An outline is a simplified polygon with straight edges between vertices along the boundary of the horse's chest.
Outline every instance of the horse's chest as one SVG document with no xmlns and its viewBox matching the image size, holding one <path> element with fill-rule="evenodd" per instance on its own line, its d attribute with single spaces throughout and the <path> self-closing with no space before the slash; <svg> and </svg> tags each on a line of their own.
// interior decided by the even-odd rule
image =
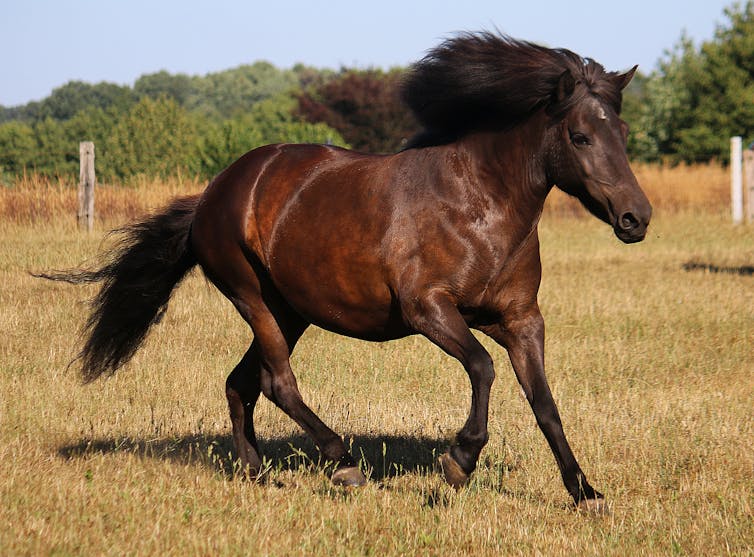
<svg viewBox="0 0 754 557">
<path fill-rule="evenodd" d="M 501 311 L 512 302 L 523 301 L 528 302 L 536 298 L 541 276 L 541 269 L 537 238 L 507 243 L 503 241 L 496 243 L 492 241 L 479 247 L 463 266 L 458 266 L 461 271 L 455 281 L 459 286 L 459 302 L 482 313 Z"/>
</svg>

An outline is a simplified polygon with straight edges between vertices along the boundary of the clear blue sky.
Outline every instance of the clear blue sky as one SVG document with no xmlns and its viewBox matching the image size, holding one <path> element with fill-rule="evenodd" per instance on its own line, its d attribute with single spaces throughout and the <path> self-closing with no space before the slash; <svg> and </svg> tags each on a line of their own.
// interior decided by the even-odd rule
<svg viewBox="0 0 754 557">
<path fill-rule="evenodd" d="M 683 30 L 698 43 L 711 38 L 717 25 L 726 22 L 723 11 L 733 0 L 481 0 L 401 0 L 380 0 L 361 2 L 357 0 L 259 1 L 203 0 L 0 0 L 0 105 L 12 106 L 43 98 L 55 88 L 73 79 L 91 82 L 107 81 L 130 85 L 142 74 L 163 70 L 199 75 L 265 59 L 282 68 L 298 63 L 329 68 L 407 65 L 453 31 L 497 28 L 513 36 L 571 50 L 597 60 L 611 70 L 623 70 L 637 63 L 648 74 L 665 51 L 675 45 Z"/>
</svg>

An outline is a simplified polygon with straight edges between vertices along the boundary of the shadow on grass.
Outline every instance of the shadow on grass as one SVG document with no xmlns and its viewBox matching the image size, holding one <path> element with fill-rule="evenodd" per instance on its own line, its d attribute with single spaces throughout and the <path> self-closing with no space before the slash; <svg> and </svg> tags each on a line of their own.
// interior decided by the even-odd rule
<svg viewBox="0 0 754 557">
<path fill-rule="evenodd" d="M 120 438 L 84 439 L 76 443 L 63 446 L 58 449 L 58 454 L 65 459 L 81 458 L 96 454 L 130 453 L 143 458 L 154 458 L 186 465 L 202 466 L 230 478 L 239 471 L 230 435 L 209 435 L 197 434 L 169 438 L 147 439 L 126 437 Z M 372 480 L 379 480 L 414 473 L 426 473 L 436 468 L 436 458 L 450 445 L 447 439 L 410 436 L 369 436 L 358 435 L 344 438 L 355 459 L 364 461 L 363 466 Z M 304 434 L 260 440 L 260 448 L 269 469 L 278 470 L 320 469 L 326 465 L 313 443 Z"/>
<path fill-rule="evenodd" d="M 682 269 L 686 271 L 702 271 L 708 273 L 716 273 L 733 274 L 743 276 L 750 276 L 754 275 L 754 266 L 750 265 L 732 266 L 719 266 L 711 263 L 707 263 L 692 261 L 682 264 Z"/>
</svg>

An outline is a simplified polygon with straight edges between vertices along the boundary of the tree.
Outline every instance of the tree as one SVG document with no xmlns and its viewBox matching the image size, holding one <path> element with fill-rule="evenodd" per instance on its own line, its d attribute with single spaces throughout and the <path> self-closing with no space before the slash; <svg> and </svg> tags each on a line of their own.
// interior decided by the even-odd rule
<svg viewBox="0 0 754 557">
<path fill-rule="evenodd" d="M 33 124 L 32 128 L 34 133 L 36 144 L 29 157 L 30 161 L 27 167 L 49 175 L 59 175 L 71 171 L 70 163 L 73 158 L 73 148 L 68 144 L 63 124 L 49 117 Z"/>
<path fill-rule="evenodd" d="M 623 96 L 621 118 L 629 125 L 630 131 L 627 148 L 630 157 L 634 158 L 638 158 L 641 151 L 640 138 L 642 136 L 641 121 L 645 105 L 647 101 L 647 90 L 649 78 L 638 70 L 629 84 L 623 91 Z"/>
<path fill-rule="evenodd" d="M 713 158 L 724 160 L 728 159 L 729 137 L 742 134 L 748 142 L 754 139 L 754 2 L 748 1 L 745 5 L 735 4 L 724 11 L 729 24 L 719 26 L 713 39 L 702 44 L 698 50 L 684 34 L 674 49 L 660 62 L 659 70 L 651 76 L 646 86 L 646 103 L 641 115 L 634 147 L 638 157 L 650 160 L 660 158 L 690 162 L 707 161 Z"/>
<path fill-rule="evenodd" d="M 31 110 L 27 111 L 27 116 L 37 120 L 48 118 L 59 120 L 68 120 L 81 111 L 90 108 L 126 110 L 133 105 L 136 99 L 134 93 L 129 87 L 103 82 L 94 85 L 79 81 L 71 81 L 54 90 L 50 96 L 38 103 L 32 105 Z"/>
<path fill-rule="evenodd" d="M 32 158 L 37 146 L 34 131 L 30 125 L 22 122 L 10 122 L 0 125 L 0 175 L 5 174 L 18 174 L 24 171 L 25 168 L 31 167 L 33 162 Z"/>
<path fill-rule="evenodd" d="M 161 97 L 156 100 L 144 97 L 112 128 L 110 140 L 105 142 L 106 154 L 101 157 L 109 173 L 120 178 L 141 174 L 152 176 L 166 176 L 192 167 L 196 141 L 195 124 L 186 111 L 171 98 Z"/>
<path fill-rule="evenodd" d="M 632 157 L 647 161 L 658 160 L 664 156 L 673 156 L 677 151 L 678 134 L 679 130 L 692 125 L 693 116 L 690 110 L 690 92 L 689 85 L 700 71 L 701 60 L 691 40 L 684 33 L 672 50 L 666 52 L 665 58 L 659 62 L 659 68 L 645 81 L 641 104 L 631 115 L 633 122 L 626 114 L 626 120 L 631 126 L 632 132 L 629 137 L 629 152 Z"/>
<path fill-rule="evenodd" d="M 98 173 L 105 177 L 109 171 L 107 164 L 107 145 L 111 138 L 110 132 L 120 115 L 115 109 L 88 108 L 79 112 L 69 120 L 61 121 L 49 117 L 31 124 L 19 121 L 8 122 L 0 125 L 0 172 L 7 174 L 20 174 L 26 169 L 50 176 L 64 174 L 76 174 L 79 166 L 79 143 L 84 140 L 92 140 L 97 147 L 98 161 Z"/>
<path fill-rule="evenodd" d="M 295 119 L 293 112 L 296 102 L 290 95 L 284 94 L 259 102 L 247 113 L 225 121 L 220 124 L 210 124 L 199 133 L 197 158 L 199 162 L 198 172 L 207 176 L 215 175 L 239 157 L 253 148 L 272 143 L 328 143 L 345 146 L 345 142 L 338 132 L 322 123 L 301 122 Z"/>
<path fill-rule="evenodd" d="M 134 92 L 140 98 L 146 96 L 155 99 L 164 96 L 172 98 L 181 106 L 187 106 L 189 102 L 196 94 L 196 87 L 195 83 L 196 79 L 184 74 L 171 74 L 164 70 L 156 73 L 143 75 L 137 79 L 134 85 Z"/>
<path fill-rule="evenodd" d="M 714 156 L 719 158 L 728 152 L 730 136 L 741 135 L 749 141 L 754 138 L 754 2 L 749 1 L 743 6 L 736 4 L 724 11 L 730 25 L 718 27 L 714 40 L 703 44 L 701 50 L 703 66 L 692 85 L 692 104 L 695 108 L 696 123 L 680 132 L 678 150 L 681 157 L 687 160 L 704 159 Z"/>
<path fill-rule="evenodd" d="M 118 122 L 125 116 L 116 109 L 89 108 L 79 112 L 72 118 L 63 124 L 66 141 L 66 159 L 72 162 L 68 167 L 72 173 L 79 169 L 79 142 L 84 141 L 92 141 L 95 145 L 97 161 L 97 172 L 102 180 L 112 179 L 116 175 L 112 166 L 113 158 L 110 152 L 113 141 L 117 139 L 113 132 Z"/>
<path fill-rule="evenodd" d="M 24 120 L 25 112 L 25 105 L 11 107 L 7 107 L 0 105 L 0 124 L 7 122 L 14 121 L 20 121 Z"/>
<path fill-rule="evenodd" d="M 298 87 L 298 79 L 293 72 L 279 69 L 267 62 L 260 61 L 250 65 L 243 65 L 231 70 L 210 74 L 196 81 L 196 94 L 186 106 L 215 119 L 231 118 L 249 111 L 255 103 Z"/>
<path fill-rule="evenodd" d="M 339 74 L 318 84 L 312 89 L 298 95 L 298 115 L 310 122 L 322 122 L 339 131 L 343 138 L 356 149 L 367 152 L 394 152 L 419 130 L 411 111 L 400 101 L 399 89 L 402 72 L 395 70 L 387 73 L 373 69 L 364 71 L 343 69 Z"/>
</svg>

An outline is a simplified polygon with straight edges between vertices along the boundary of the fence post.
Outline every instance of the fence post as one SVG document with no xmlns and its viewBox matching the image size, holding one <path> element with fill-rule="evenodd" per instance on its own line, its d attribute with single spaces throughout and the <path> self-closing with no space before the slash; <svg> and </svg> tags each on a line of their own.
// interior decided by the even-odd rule
<svg viewBox="0 0 754 557">
<path fill-rule="evenodd" d="M 742 174 L 742 140 L 741 136 L 731 137 L 731 189 L 732 215 L 733 223 L 738 224 L 742 222 L 743 218 L 743 197 Z"/>
<path fill-rule="evenodd" d="M 94 190 L 96 178 L 95 173 L 95 159 L 94 146 L 93 142 L 88 141 L 80 142 L 80 180 L 78 192 L 79 209 L 78 210 L 78 224 L 80 229 L 85 229 L 90 232 L 93 228 L 94 214 Z"/>
<path fill-rule="evenodd" d="M 749 148 L 743 151 L 743 181 L 747 196 L 747 221 L 750 223 L 754 223 L 754 149 Z"/>
</svg>

